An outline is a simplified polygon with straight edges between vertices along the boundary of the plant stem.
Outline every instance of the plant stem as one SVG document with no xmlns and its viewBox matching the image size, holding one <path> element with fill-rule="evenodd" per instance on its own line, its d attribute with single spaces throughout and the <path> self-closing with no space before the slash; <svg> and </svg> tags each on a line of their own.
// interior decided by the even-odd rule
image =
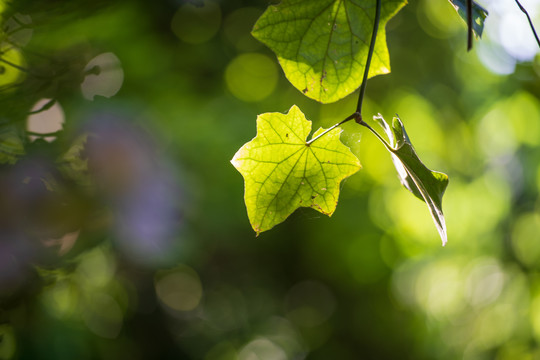
<svg viewBox="0 0 540 360">
<path fill-rule="evenodd" d="M 360 114 L 359 118 L 361 121 L 361 115 L 362 105 L 368 78 L 370 65 L 372 57 L 374 50 L 379 24 L 381 9 L 381 0 L 377 0 L 375 18 L 368 55 L 365 66 L 363 80 L 360 89 L 359 97 L 356 109 L 356 113 Z"/>
<path fill-rule="evenodd" d="M 377 33 L 379 26 L 382 0 L 377 0 L 373 31 L 372 34 L 364 71 L 363 80 L 360 89 L 358 102 L 355 112 L 340 122 L 332 126 L 310 140 L 306 142 L 306 146 L 308 146 L 319 138 L 341 125 L 353 119 L 359 124 L 367 127 L 378 136 L 380 137 L 371 127 L 362 120 L 361 111 L 368 79 L 370 65 L 372 58 L 376 41 Z"/>
<path fill-rule="evenodd" d="M 540 48 L 540 40 L 538 35 L 535 29 L 531 19 L 527 11 L 521 4 L 518 0 L 515 0 L 518 6 L 522 12 L 526 15 L 530 26 L 535 38 L 537 43 L 539 46 Z"/>
<path fill-rule="evenodd" d="M 467 0 L 467 26 L 468 30 L 467 35 L 468 33 L 467 40 L 467 51 L 471 51 L 473 44 L 473 23 L 472 8 L 472 4 L 473 0 Z"/>
<path fill-rule="evenodd" d="M 335 124 L 318 135 L 310 140 L 306 142 L 307 147 L 308 146 L 316 140 L 323 136 L 337 127 L 351 120 L 356 118 L 357 114 L 358 113 L 354 113 L 348 117 L 340 122 L 336 124 Z"/>
<path fill-rule="evenodd" d="M 2 62 L 18 70 L 36 78 L 41 79 L 48 79 L 45 77 L 34 73 L 28 69 L 13 63 L 0 57 L 0 62 Z M 0 55 L 1 57 L 1 53 Z"/>
<path fill-rule="evenodd" d="M 56 99 L 52 99 L 50 100 L 40 108 L 34 111 L 31 111 L 27 113 L 29 114 L 35 114 L 40 113 L 44 111 L 48 110 L 56 103 Z"/>
<path fill-rule="evenodd" d="M 57 136 L 62 133 L 62 130 L 56 131 L 57 132 L 45 133 L 40 133 L 29 131 L 28 130 L 24 132 L 28 135 L 40 137 L 48 137 Z"/>
</svg>

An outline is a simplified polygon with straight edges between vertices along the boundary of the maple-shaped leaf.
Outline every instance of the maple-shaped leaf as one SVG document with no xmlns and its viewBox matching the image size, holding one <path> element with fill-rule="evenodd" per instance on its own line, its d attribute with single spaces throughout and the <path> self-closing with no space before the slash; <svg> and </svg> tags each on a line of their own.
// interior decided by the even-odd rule
<svg viewBox="0 0 540 360">
<path fill-rule="evenodd" d="M 423 164 L 416 153 L 412 144 L 399 117 L 394 117 L 391 128 L 380 114 L 374 118 L 381 126 L 389 139 L 389 143 L 380 136 L 379 137 L 391 154 L 393 161 L 401 182 L 404 186 L 418 198 L 426 203 L 441 238 L 444 247 L 447 241 L 447 236 L 445 220 L 442 210 L 442 198 L 448 184 L 448 176 L 443 173 L 430 170 Z"/>
<path fill-rule="evenodd" d="M 269 6 L 253 27 L 252 35 L 266 45 L 276 54 L 288 80 L 307 96 L 323 103 L 331 103 L 343 98 L 353 92 L 361 85 L 368 54 L 375 18 L 376 0 L 282 0 L 279 4 Z M 379 28 L 369 74 L 369 77 L 390 72 L 390 64 L 384 28 L 388 20 L 401 8 L 406 4 L 406 0 L 384 0 L 382 4 Z"/>
<path fill-rule="evenodd" d="M 270 229 L 283 221 L 299 207 L 310 207 L 326 215 L 332 215 L 337 205 L 341 181 L 361 168 L 359 160 L 340 140 L 340 128 L 335 128 L 309 145 L 306 141 L 311 129 L 311 123 L 297 106 L 292 106 L 287 114 L 277 113 L 265 113 L 257 116 L 257 136 L 240 148 L 231 161 L 245 179 L 245 202 L 250 222 L 257 234 Z M 325 130 L 320 128 L 313 136 L 313 138 Z"/>
</svg>

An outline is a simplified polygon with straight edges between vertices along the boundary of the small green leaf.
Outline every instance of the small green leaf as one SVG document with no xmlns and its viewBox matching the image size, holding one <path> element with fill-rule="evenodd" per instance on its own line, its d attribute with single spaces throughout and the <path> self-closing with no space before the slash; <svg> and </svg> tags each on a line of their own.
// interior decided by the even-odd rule
<svg viewBox="0 0 540 360">
<path fill-rule="evenodd" d="M 257 116 L 257 136 L 238 150 L 231 162 L 245 179 L 245 201 L 250 222 L 257 234 L 270 229 L 283 221 L 299 207 L 310 207 L 324 214 L 331 216 L 336 209 L 340 188 L 340 182 L 360 169 L 361 165 L 358 159 L 340 140 L 340 127 L 332 130 L 308 146 L 306 140 L 311 130 L 311 123 L 297 106 L 293 106 L 287 114 L 277 113 L 265 113 Z M 320 128 L 312 137 L 319 135 L 324 129 Z"/>
<path fill-rule="evenodd" d="M 16 163 L 19 158 L 25 153 L 23 142 L 15 126 L 6 121 L 0 120 L 0 164 L 6 164 L 4 163 L 12 164 Z"/>
<path fill-rule="evenodd" d="M 475 2 L 473 0 L 472 4 L 473 24 L 473 29 L 476 36 L 481 37 L 483 32 L 484 22 L 488 14 L 487 10 L 486 10 Z M 449 1 L 460 16 L 465 22 L 467 25 L 467 11 L 466 0 L 449 0 Z"/>
<path fill-rule="evenodd" d="M 275 52 L 288 80 L 307 96 L 323 103 L 330 103 L 341 99 L 355 91 L 361 84 L 374 24 L 376 0 L 284 0 L 277 5 L 271 5 L 258 20 L 252 31 L 252 35 Z M 385 0 L 382 4 L 380 24 L 369 75 L 373 76 L 391 72 L 384 28 L 388 20 L 401 8 L 406 4 L 406 0 Z"/>
<path fill-rule="evenodd" d="M 391 128 L 380 114 L 374 118 L 384 130 L 390 141 L 389 143 L 382 138 L 380 138 L 391 153 L 393 161 L 401 182 L 404 186 L 417 197 L 426 203 L 442 240 L 443 247 L 447 241 L 446 225 L 442 209 L 442 198 L 448 184 L 448 176 L 443 173 L 430 170 L 423 164 L 416 153 L 412 144 L 399 117 L 394 117 Z"/>
</svg>

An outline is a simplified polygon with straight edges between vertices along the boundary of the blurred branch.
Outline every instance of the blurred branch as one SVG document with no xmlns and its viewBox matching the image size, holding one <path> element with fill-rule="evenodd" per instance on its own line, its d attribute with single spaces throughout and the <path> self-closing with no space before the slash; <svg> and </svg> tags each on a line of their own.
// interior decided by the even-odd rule
<svg viewBox="0 0 540 360">
<path fill-rule="evenodd" d="M 39 133 L 26 130 L 25 132 L 28 136 L 29 135 L 40 137 L 49 137 L 56 136 L 60 135 L 63 131 L 64 130 L 55 131 L 57 132 L 45 133 Z"/>
<path fill-rule="evenodd" d="M 49 109 L 56 103 L 56 99 L 52 99 L 49 101 L 40 108 L 34 111 L 31 111 L 27 114 L 36 114 L 45 111 Z"/>
<path fill-rule="evenodd" d="M 536 41 L 540 48 L 540 40 L 532 22 L 532 21 L 527 11 L 521 4 L 519 1 L 520 0 L 515 0 L 518 6 L 522 12 L 526 15 L 530 25 L 532 31 L 535 37 Z"/>
<path fill-rule="evenodd" d="M 473 0 L 467 0 L 467 26 L 468 30 L 467 43 L 467 51 L 471 51 L 473 44 L 473 26 L 472 5 Z"/>
<path fill-rule="evenodd" d="M 48 79 L 48 77 L 45 77 L 38 74 L 33 73 L 33 72 L 26 68 L 13 63 L 1 57 L 0 58 L 0 62 L 2 62 L 18 70 L 36 78 L 43 79 Z"/>
</svg>

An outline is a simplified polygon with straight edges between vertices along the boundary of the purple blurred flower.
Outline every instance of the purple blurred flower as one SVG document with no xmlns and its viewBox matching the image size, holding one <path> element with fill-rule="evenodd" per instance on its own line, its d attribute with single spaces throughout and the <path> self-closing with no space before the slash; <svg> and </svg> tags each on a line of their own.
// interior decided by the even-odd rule
<svg viewBox="0 0 540 360">
<path fill-rule="evenodd" d="M 107 113 L 93 118 L 87 129 L 89 136 L 86 148 L 89 170 L 98 185 L 99 191 L 112 209 L 114 216 L 115 239 L 122 252 L 138 263 L 151 263 L 167 258 L 174 246 L 175 234 L 179 231 L 180 219 L 178 205 L 181 200 L 180 189 L 174 182 L 170 169 L 172 165 L 158 155 L 156 147 L 148 133 L 119 117 Z"/>
</svg>

